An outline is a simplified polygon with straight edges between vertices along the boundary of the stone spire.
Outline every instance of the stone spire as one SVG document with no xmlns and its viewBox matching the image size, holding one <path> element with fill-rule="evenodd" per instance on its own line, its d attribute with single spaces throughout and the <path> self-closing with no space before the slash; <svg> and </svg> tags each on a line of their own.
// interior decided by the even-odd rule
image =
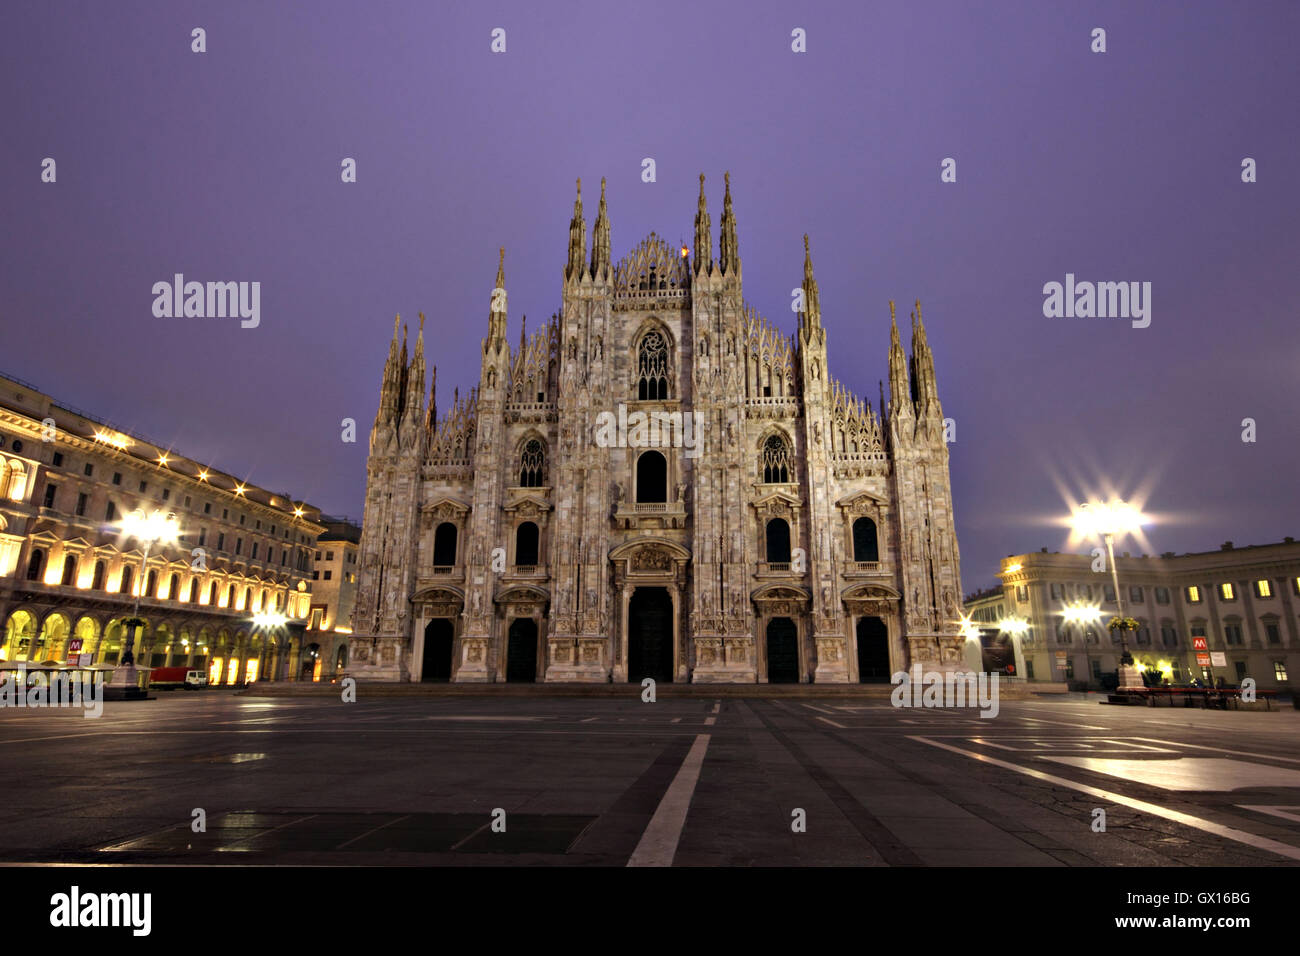
<svg viewBox="0 0 1300 956">
<path fill-rule="evenodd" d="M 566 279 L 573 279 L 579 277 L 584 267 L 586 255 L 585 244 L 585 222 L 583 216 L 583 211 L 581 193 L 581 182 L 580 177 L 577 181 L 577 196 L 575 200 L 574 210 L 570 225 L 569 239 L 568 258 L 565 274 Z"/>
<path fill-rule="evenodd" d="M 695 263 L 694 273 L 698 275 L 702 273 L 711 274 L 713 270 L 713 265 L 711 257 L 711 220 L 707 208 L 704 187 L 705 176 L 701 172 L 700 177 L 700 190 L 695 221 L 695 234 L 694 241 Z"/>
<path fill-rule="evenodd" d="M 422 408 L 424 383 L 426 371 L 423 336 L 424 315 L 421 311 L 419 315 L 419 325 L 413 358 L 405 370 L 405 393 L 403 405 L 402 420 L 403 441 L 405 442 L 408 432 L 418 427 Z"/>
<path fill-rule="evenodd" d="M 738 272 L 740 268 L 740 262 L 735 221 L 730 190 L 729 171 L 724 176 L 725 188 L 724 209 L 721 221 L 720 244 L 720 269 L 724 275 Z"/>
<path fill-rule="evenodd" d="M 438 422 L 436 391 L 436 364 L 431 369 L 431 380 L 427 410 L 426 411 L 426 428 L 431 434 L 436 430 Z"/>
<path fill-rule="evenodd" d="M 597 218 L 593 231 L 591 270 L 592 277 L 597 280 L 608 279 L 608 274 L 611 267 L 610 227 L 607 215 L 605 191 L 607 181 L 602 176 L 601 183 L 601 193 Z"/>
<path fill-rule="evenodd" d="M 814 275 L 810 252 L 809 236 L 805 233 L 804 238 L 805 254 L 803 287 L 804 307 L 800 314 L 800 328 L 804 341 L 821 331 L 819 297 L 817 284 Z"/>
<path fill-rule="evenodd" d="M 894 301 L 890 299 L 891 329 L 891 341 L 889 355 L 890 404 L 889 409 L 891 419 L 900 414 L 911 415 L 911 393 L 907 361 L 901 344 L 896 322 Z"/>
<path fill-rule="evenodd" d="M 928 342 L 922 319 L 920 302 L 916 299 L 915 310 L 912 315 L 912 371 L 918 409 L 920 415 L 932 409 L 938 410 L 937 388 L 932 354 Z"/>
<path fill-rule="evenodd" d="M 484 343 L 484 350 L 499 351 L 507 346 L 505 337 L 506 333 L 507 311 L 504 271 L 504 246 L 499 249 L 499 262 L 491 300 L 489 320 L 489 334 Z"/>
</svg>

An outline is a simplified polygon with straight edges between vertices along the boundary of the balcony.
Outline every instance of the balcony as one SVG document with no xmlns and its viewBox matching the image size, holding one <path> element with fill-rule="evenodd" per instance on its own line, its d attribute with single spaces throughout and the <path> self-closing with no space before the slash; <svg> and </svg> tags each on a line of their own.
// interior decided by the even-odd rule
<svg viewBox="0 0 1300 956">
<path fill-rule="evenodd" d="M 845 578 L 855 578 L 888 575 L 891 571 L 885 562 L 877 561 L 852 561 L 847 563 L 844 574 Z"/>
<path fill-rule="evenodd" d="M 617 504 L 613 517 L 616 528 L 623 530 L 654 529 L 677 529 L 686 527 L 687 511 L 683 502 L 676 500 L 668 502 L 638 502 L 622 501 Z"/>
</svg>

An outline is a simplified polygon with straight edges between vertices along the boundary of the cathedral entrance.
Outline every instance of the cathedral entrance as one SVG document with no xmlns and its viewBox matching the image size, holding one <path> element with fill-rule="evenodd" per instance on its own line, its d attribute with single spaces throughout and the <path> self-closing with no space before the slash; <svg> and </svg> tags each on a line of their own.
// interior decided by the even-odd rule
<svg viewBox="0 0 1300 956">
<path fill-rule="evenodd" d="M 454 629 L 453 623 L 450 619 L 436 618 L 427 623 L 425 630 L 422 664 L 422 682 L 445 682 L 451 679 Z"/>
<path fill-rule="evenodd" d="M 890 662 L 887 627 L 881 618 L 872 616 L 859 618 L 856 627 L 859 683 L 888 683 L 892 676 Z"/>
<path fill-rule="evenodd" d="M 646 676 L 664 684 L 673 680 L 673 604 L 668 589 L 660 587 L 637 587 L 631 598 L 628 613 L 628 682 L 640 683 Z"/>
<path fill-rule="evenodd" d="M 506 682 L 535 682 L 537 677 L 537 641 L 538 632 L 536 622 L 530 618 L 516 618 L 511 622 L 508 633 L 507 645 Z"/>
<path fill-rule="evenodd" d="M 766 638 L 767 674 L 769 683 L 799 683 L 798 647 L 797 629 L 794 621 L 787 617 L 772 618 L 767 625 Z"/>
</svg>

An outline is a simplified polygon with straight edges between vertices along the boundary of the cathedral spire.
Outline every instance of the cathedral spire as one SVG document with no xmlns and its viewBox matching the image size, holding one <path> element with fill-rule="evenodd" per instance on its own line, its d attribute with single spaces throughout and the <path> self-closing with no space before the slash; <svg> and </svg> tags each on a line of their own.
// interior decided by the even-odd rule
<svg viewBox="0 0 1300 956">
<path fill-rule="evenodd" d="M 929 347 L 921 313 L 919 298 L 915 303 L 915 310 L 912 315 L 912 366 L 918 409 L 921 413 L 938 408 L 937 391 L 932 354 Z"/>
<path fill-rule="evenodd" d="M 607 215 L 605 192 L 606 180 L 602 176 L 601 183 L 601 193 L 597 218 L 593 231 L 591 270 L 592 278 L 598 280 L 607 279 L 611 263 L 610 236 L 610 227 Z"/>
<path fill-rule="evenodd" d="M 573 215 L 570 225 L 568 260 L 565 275 L 567 280 L 579 277 L 583 270 L 586 256 L 585 245 L 585 222 L 583 218 L 583 211 L 581 193 L 581 178 L 577 182 L 577 195 L 575 201 Z"/>
<path fill-rule="evenodd" d="M 484 342 L 485 350 L 499 351 L 506 346 L 506 338 L 507 302 L 504 273 L 504 246 L 499 249 L 499 262 L 490 307 L 488 338 Z"/>
<path fill-rule="evenodd" d="M 436 384 L 437 370 L 435 364 L 431 369 L 431 380 L 428 404 L 426 414 L 426 428 L 431 434 L 436 430 L 438 421 L 436 393 Z"/>
<path fill-rule="evenodd" d="M 418 423 L 422 405 L 425 374 L 426 368 L 424 354 L 423 329 L 425 317 L 422 311 L 419 315 L 419 324 L 413 357 L 405 372 L 405 395 L 403 405 L 403 423 L 404 431 L 408 424 L 413 427 Z"/>
<path fill-rule="evenodd" d="M 735 220 L 731 197 L 729 172 L 725 172 L 724 177 L 725 186 L 724 209 L 721 222 L 720 243 L 720 269 L 724 275 L 739 271 L 740 263 Z"/>
<path fill-rule="evenodd" d="M 909 415 L 911 411 L 911 393 L 907 361 L 902 348 L 896 322 L 894 301 L 890 299 L 891 329 L 891 341 L 889 355 L 889 364 L 890 398 L 889 411 L 891 419 L 900 414 Z"/>
<path fill-rule="evenodd" d="M 712 274 L 713 266 L 711 255 L 711 220 L 708 212 L 704 188 L 705 177 L 702 172 L 699 177 L 700 183 L 700 190 L 695 221 L 694 249 L 695 253 L 695 274 Z"/>
<path fill-rule="evenodd" d="M 400 379 L 400 357 L 398 337 L 400 327 L 400 314 L 395 316 L 393 333 L 388 357 L 385 364 L 382 381 L 380 403 L 376 418 L 376 425 L 385 420 L 392 421 L 396 416 L 399 403 L 398 390 Z"/>
<path fill-rule="evenodd" d="M 804 238 L 805 255 L 804 276 L 802 286 L 804 301 L 800 316 L 800 325 L 805 339 L 820 329 L 820 312 L 818 288 L 814 275 L 811 259 L 809 237 L 805 233 Z"/>
</svg>

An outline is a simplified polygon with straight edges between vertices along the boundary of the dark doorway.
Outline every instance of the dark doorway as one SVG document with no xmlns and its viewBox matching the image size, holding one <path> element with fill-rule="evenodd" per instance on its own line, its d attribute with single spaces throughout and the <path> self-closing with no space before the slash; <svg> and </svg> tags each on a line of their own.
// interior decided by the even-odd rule
<svg viewBox="0 0 1300 956">
<path fill-rule="evenodd" d="M 775 518 L 767 522 L 766 529 L 766 560 L 770 563 L 789 563 L 791 559 L 790 530 L 788 522 L 781 518 Z"/>
<path fill-rule="evenodd" d="M 426 627 L 422 669 L 422 682 L 445 682 L 450 680 L 452 668 L 452 652 L 454 628 L 451 619 L 432 619 Z"/>
<path fill-rule="evenodd" d="M 638 683 L 648 676 L 658 682 L 671 682 L 673 678 L 673 610 L 671 596 L 666 588 L 637 588 L 630 601 L 628 616 L 628 681 Z"/>
<path fill-rule="evenodd" d="M 866 517 L 856 519 L 852 527 L 853 534 L 854 558 L 855 562 L 879 562 L 878 542 L 876 526 L 873 520 Z"/>
<path fill-rule="evenodd" d="M 526 521 L 519 525 L 516 532 L 516 541 L 515 566 L 534 566 L 538 565 L 539 547 L 539 528 L 534 522 Z"/>
<path fill-rule="evenodd" d="M 859 683 L 889 683 L 891 676 L 887 627 L 879 617 L 863 617 L 858 620 L 856 628 Z"/>
<path fill-rule="evenodd" d="M 782 617 L 770 620 L 767 626 L 766 643 L 768 683 L 799 683 L 797 627 L 790 618 Z"/>
<path fill-rule="evenodd" d="M 457 527 L 449 522 L 441 522 L 435 531 L 433 563 L 435 567 L 450 567 L 456 565 L 457 535 Z"/>
<path fill-rule="evenodd" d="M 516 618 L 510 625 L 508 635 L 506 681 L 511 682 L 535 682 L 537 675 L 537 629 L 536 622 L 529 618 Z"/>
</svg>

